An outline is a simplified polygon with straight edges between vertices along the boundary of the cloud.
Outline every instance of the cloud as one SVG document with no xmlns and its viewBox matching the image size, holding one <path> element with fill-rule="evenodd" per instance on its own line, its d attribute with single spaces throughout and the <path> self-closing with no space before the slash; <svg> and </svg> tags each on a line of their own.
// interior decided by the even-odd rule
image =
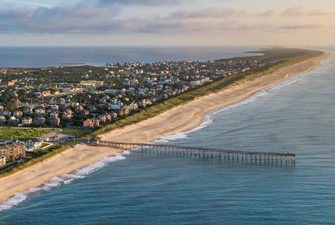
<svg viewBox="0 0 335 225">
<path fill-rule="evenodd" d="M 57 33 L 106 34 L 121 32 L 146 33 L 183 33 L 188 32 L 225 30 L 230 29 L 230 25 L 219 25 L 220 21 L 214 23 L 210 21 L 188 21 L 195 19 L 214 18 L 219 19 L 233 16 L 243 13 L 230 8 L 222 9 L 206 9 L 188 12 L 176 12 L 164 17 L 148 15 L 147 17 L 138 18 L 134 17 L 123 18 L 119 18 L 120 12 L 120 7 L 109 2 L 108 7 L 96 2 L 89 0 L 84 0 L 72 5 L 62 5 L 49 8 L 42 7 L 34 8 L 0 8 L 0 32 L 5 33 L 49 33 L 53 34 Z M 173 1 L 161 0 L 154 4 L 164 4 Z M 142 3 L 148 4 L 154 2 L 150 0 L 146 0 Z M 127 0 L 129 4 L 134 1 Z"/>
<path fill-rule="evenodd" d="M 282 12 L 281 16 L 320 16 L 331 15 L 335 15 L 334 13 L 325 12 L 321 10 L 315 9 L 310 11 L 306 10 L 304 10 L 304 8 L 300 6 L 295 7 L 289 8 L 288 8 Z"/>
<path fill-rule="evenodd" d="M 256 12 L 255 16 L 264 17 L 268 17 L 276 15 L 276 12 L 273 10 L 268 10 L 268 11 L 257 13 Z"/>
<path fill-rule="evenodd" d="M 12 20 L 23 19 L 28 20 L 25 22 L 39 22 L 43 23 L 49 21 L 54 21 L 68 19 L 81 19 L 85 20 L 90 19 L 94 19 L 109 18 L 114 17 L 119 14 L 119 9 L 116 7 L 98 7 L 93 3 L 88 1 L 84 1 L 73 5 L 61 6 L 57 6 L 50 8 L 43 7 L 39 7 L 34 9 L 30 8 L 0 8 L 0 18 L 9 22 Z"/>
<path fill-rule="evenodd" d="M 307 13 L 307 14 L 311 16 L 320 16 L 331 15 L 335 15 L 334 13 L 325 12 L 321 10 L 313 10 Z"/>
<path fill-rule="evenodd" d="M 175 0 L 99 0 L 100 3 L 106 5 L 111 5 L 115 4 L 124 5 L 140 5 L 151 6 L 155 6 L 170 5 L 179 3 L 181 1 Z"/>
<path fill-rule="evenodd" d="M 300 6 L 298 6 L 296 7 L 289 8 L 283 11 L 282 16 L 299 16 L 303 14 L 302 9 L 304 8 Z"/>
<path fill-rule="evenodd" d="M 243 11 L 241 10 L 237 10 L 233 8 L 203 8 L 205 9 L 190 11 L 179 11 L 171 13 L 170 16 L 172 18 L 194 19 L 217 19 L 221 18 L 238 17 L 268 17 L 275 16 L 276 14 L 275 10 L 270 10 L 262 12 L 255 13 Z"/>
<path fill-rule="evenodd" d="M 90 1 L 83 1 L 73 5 L 57 6 L 50 8 L 43 7 L 33 8 L 0 8 L 0 32 L 5 33 L 15 32 L 26 33 L 65 33 L 82 32 L 90 30 L 97 30 L 93 27 L 100 27 L 107 24 L 119 15 L 120 10 L 116 7 L 101 7 Z"/>
<path fill-rule="evenodd" d="M 322 24 L 299 24 L 295 25 L 285 25 L 280 27 L 280 29 L 285 30 L 299 30 L 314 29 L 318 29 L 324 27 Z"/>
<path fill-rule="evenodd" d="M 172 20 L 165 18 L 161 18 L 163 19 L 159 19 L 148 21 L 146 21 L 137 27 L 137 32 L 159 34 L 163 34 L 167 35 L 174 34 L 205 34 L 209 35 L 216 34 L 226 34 L 228 35 L 252 31 L 273 31 L 278 28 L 266 23 L 253 22 L 247 23 L 242 23 L 237 20 L 233 19 L 222 19 L 213 21 L 211 20 L 199 20 L 195 21 L 186 19 L 187 20 Z"/>
<path fill-rule="evenodd" d="M 51 8 L 52 6 L 53 5 L 43 4 L 32 2 L 23 1 L 15 0 L 0 0 L 0 2 L 6 2 L 20 4 L 25 4 L 35 6 L 42 7 L 46 7 Z"/>
<path fill-rule="evenodd" d="M 222 18 L 233 17 L 239 15 L 241 15 L 245 12 L 239 11 L 234 10 L 236 9 L 228 8 L 221 9 L 211 8 L 205 8 L 205 9 L 193 11 L 181 11 L 175 12 L 170 15 L 170 17 L 175 18 L 196 19 L 215 18 Z"/>
<path fill-rule="evenodd" d="M 272 31 L 284 31 L 310 29 L 316 29 L 323 26 L 314 21 L 315 24 L 282 25 L 279 20 L 276 24 L 268 24 L 266 19 L 260 18 L 276 15 L 275 11 L 254 12 L 250 13 L 232 8 L 205 8 L 198 10 L 188 10 L 172 12 L 163 16 L 154 14 L 144 15 L 140 17 L 132 16 L 121 16 L 122 6 L 116 3 L 122 0 L 110 0 L 107 6 L 103 4 L 104 0 L 82 0 L 76 3 L 59 5 L 50 8 L 44 7 L 39 7 L 35 8 L 23 7 L 0 8 L 0 33 L 27 33 L 50 34 L 90 34 L 97 35 L 126 33 L 133 34 L 139 33 L 158 34 L 205 34 L 220 33 L 227 34 L 232 32 L 259 31 L 267 32 Z M 140 4 L 170 4 L 176 0 L 145 0 Z M 285 15 L 299 15 L 306 13 L 301 8 L 291 9 L 285 10 Z M 123 4 L 136 4 L 134 0 L 124 0 Z M 322 12 L 316 11 L 312 11 L 307 13 L 319 14 Z"/>
</svg>

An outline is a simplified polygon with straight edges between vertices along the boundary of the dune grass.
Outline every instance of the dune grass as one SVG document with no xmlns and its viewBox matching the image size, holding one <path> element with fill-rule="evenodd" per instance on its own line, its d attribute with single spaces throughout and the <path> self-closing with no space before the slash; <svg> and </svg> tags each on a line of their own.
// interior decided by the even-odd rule
<svg viewBox="0 0 335 225">
<path fill-rule="evenodd" d="M 39 137 L 45 134 L 51 133 L 55 131 L 55 129 L 43 129 L 29 128 L 25 129 L 21 128 L 0 128 L 0 139 L 6 140 L 10 140 L 11 138 L 15 139 L 22 138 L 34 138 Z"/>
<path fill-rule="evenodd" d="M 7 171 L 3 173 L 0 173 L 0 178 L 6 177 L 28 168 L 37 164 L 45 160 L 55 156 L 62 152 L 66 151 L 69 147 L 64 145 L 60 145 L 58 146 L 53 146 L 50 148 L 48 153 L 44 154 L 41 155 L 26 162 L 22 164 L 17 164 L 15 165 Z"/>
<path fill-rule="evenodd" d="M 129 125 L 143 121 L 156 116 L 175 107 L 182 105 L 201 97 L 224 90 L 238 83 L 253 80 L 258 77 L 270 75 L 278 71 L 282 68 L 287 67 L 311 58 L 317 57 L 323 54 L 324 52 L 304 50 L 301 52 L 292 50 L 292 52 L 278 50 L 277 55 L 271 49 L 270 53 L 263 50 L 264 55 L 262 56 L 245 57 L 240 59 L 264 59 L 264 57 L 268 59 L 277 59 L 280 61 L 275 64 L 262 67 L 248 72 L 240 73 L 213 81 L 196 89 L 185 92 L 177 96 L 171 98 L 161 103 L 156 104 L 135 114 L 126 117 L 112 124 L 106 125 L 99 129 L 92 132 L 87 132 L 87 130 L 77 129 L 65 129 L 62 133 L 75 134 L 79 137 L 87 138 L 109 132 L 116 129 L 120 129 Z M 20 165 L 16 165 L 8 171 L 0 174 L 0 178 L 8 176 L 37 164 L 58 154 L 68 149 L 70 146 L 62 145 L 57 146 L 53 146 L 45 152 L 48 152 L 32 159 L 25 163 Z M 13 135 L 9 132 L 14 132 L 15 138 L 16 137 L 31 137 L 29 133 L 21 134 L 24 132 L 17 129 L 4 129 L 3 135 Z M 43 132 L 53 132 L 48 129 Z M 40 129 L 39 134 L 41 135 L 42 131 Z M 32 133 L 37 131 L 29 131 Z M 23 132 L 21 133 L 15 133 L 16 132 Z"/>
<path fill-rule="evenodd" d="M 283 68 L 287 67 L 306 60 L 320 56 L 325 53 L 318 51 L 303 50 L 303 52 L 299 55 L 291 53 L 280 52 L 282 58 L 276 64 L 264 66 L 254 70 L 243 72 L 214 81 L 198 88 L 183 93 L 179 95 L 140 111 L 116 122 L 112 124 L 108 124 L 97 130 L 83 137 L 88 138 L 106 133 L 116 129 L 120 129 L 132 124 L 140 122 L 156 116 L 175 107 L 185 104 L 196 99 L 210 94 L 219 92 L 241 82 L 253 80 L 259 77 L 270 75 L 278 71 Z M 260 56 L 263 58 L 268 54 L 267 58 L 275 59 L 274 52 L 269 53 L 265 52 L 265 56 Z"/>
<path fill-rule="evenodd" d="M 88 134 L 92 132 L 92 130 L 80 128 L 64 128 L 62 132 L 60 133 L 65 134 L 75 135 L 76 137 L 80 137 L 84 135 Z"/>
</svg>

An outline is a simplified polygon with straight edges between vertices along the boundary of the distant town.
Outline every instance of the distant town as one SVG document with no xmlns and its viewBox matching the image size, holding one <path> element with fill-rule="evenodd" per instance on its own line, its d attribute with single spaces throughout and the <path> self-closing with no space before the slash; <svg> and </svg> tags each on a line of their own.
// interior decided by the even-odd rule
<svg viewBox="0 0 335 225">
<path fill-rule="evenodd" d="M 233 60 L 208 61 L 204 62 L 196 61 L 170 61 L 151 63 L 136 62 L 108 63 L 103 67 L 92 67 L 88 66 L 72 67 L 61 66 L 56 68 L 4 69 L 0 70 L 0 124 L 4 126 L 19 127 L 38 127 L 85 128 L 90 129 L 97 128 L 105 124 L 111 123 L 122 118 L 187 91 L 195 89 L 218 79 L 271 64 L 276 64 L 278 60 L 263 61 L 259 60 L 243 60 L 237 59 Z"/>
</svg>

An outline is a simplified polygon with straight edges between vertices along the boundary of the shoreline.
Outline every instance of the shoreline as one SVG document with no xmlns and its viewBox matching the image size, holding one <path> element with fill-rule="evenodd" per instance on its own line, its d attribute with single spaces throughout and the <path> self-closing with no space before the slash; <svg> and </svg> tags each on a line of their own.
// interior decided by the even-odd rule
<svg viewBox="0 0 335 225">
<path fill-rule="evenodd" d="M 285 80 L 294 75 L 306 73 L 321 65 L 322 61 L 334 56 L 330 53 L 325 52 L 322 56 L 306 60 L 291 66 L 283 68 L 271 75 L 267 76 L 263 76 L 251 81 L 244 82 L 243 84 L 236 85 L 220 92 L 201 97 L 184 105 L 178 106 L 155 117 L 126 127 L 125 128 L 112 131 L 106 134 L 100 135 L 103 141 L 128 142 L 140 143 L 143 142 L 151 142 L 165 136 L 169 136 L 181 132 L 188 131 L 202 123 L 204 115 L 216 109 L 223 108 L 237 103 L 252 96 L 258 92 Z"/>
<path fill-rule="evenodd" d="M 75 148 L 71 148 L 42 162 L 11 175 L 0 179 L 0 205 L 16 195 L 18 193 L 23 193 L 30 190 L 32 188 L 40 188 L 53 178 L 56 177 L 60 177 L 66 174 L 73 174 L 77 171 L 102 160 L 109 157 L 116 156 L 116 154 L 124 152 L 124 150 L 114 149 L 116 148 L 94 147 L 80 144 L 75 146 Z M 1 206 L 0 211 L 1 213 Z"/>
<path fill-rule="evenodd" d="M 319 66 L 325 60 L 333 55 L 329 53 L 324 53 L 323 55 L 315 58 L 309 59 L 291 66 L 283 68 L 277 72 L 267 76 L 263 76 L 251 81 L 231 87 L 218 93 L 208 95 L 174 108 L 155 117 L 103 135 L 103 140 L 125 142 L 150 142 L 160 138 L 189 130 L 201 124 L 205 115 L 211 111 L 229 106 L 248 98 L 258 92 L 280 82 L 285 80 L 294 75 L 306 73 Z M 32 188 L 40 187 L 54 177 L 66 174 L 70 174 L 79 169 L 108 157 L 124 151 L 121 150 L 103 147 L 95 147 L 83 145 L 78 145 L 63 153 L 29 168 L 7 177 L 0 179 L 0 203 L 6 201 L 12 197 L 17 193 L 22 193 Z"/>
</svg>

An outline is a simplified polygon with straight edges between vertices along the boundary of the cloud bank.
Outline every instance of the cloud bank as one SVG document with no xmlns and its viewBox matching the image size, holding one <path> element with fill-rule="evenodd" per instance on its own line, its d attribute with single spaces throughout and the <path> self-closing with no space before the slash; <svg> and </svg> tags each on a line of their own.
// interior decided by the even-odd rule
<svg viewBox="0 0 335 225">
<path fill-rule="evenodd" d="M 211 7 L 194 10 L 175 10 L 164 15 L 156 14 L 154 9 L 152 14 L 141 16 L 128 15 L 127 17 L 121 15 L 125 7 L 133 6 L 142 7 L 156 7 L 175 6 L 183 2 L 176 0 L 83 0 L 75 4 L 65 4 L 52 7 L 45 7 L 41 6 L 33 8 L 23 7 L 0 8 L 0 33 L 11 33 L 76 34 L 89 34 L 98 35 L 127 33 L 170 34 L 209 33 L 207 34 L 234 31 L 256 31 L 273 32 L 309 30 L 320 29 L 324 27 L 322 23 L 304 21 L 303 23 L 291 17 L 311 16 L 327 16 L 332 15 L 319 10 L 307 11 L 302 7 L 296 7 L 288 8 L 281 12 L 277 12 L 273 10 L 254 12 L 249 12 L 228 7 L 215 8 Z M 278 17 L 284 17 L 286 21 L 274 20 Z M 273 18 L 274 22 L 268 22 L 269 18 Z"/>
</svg>

